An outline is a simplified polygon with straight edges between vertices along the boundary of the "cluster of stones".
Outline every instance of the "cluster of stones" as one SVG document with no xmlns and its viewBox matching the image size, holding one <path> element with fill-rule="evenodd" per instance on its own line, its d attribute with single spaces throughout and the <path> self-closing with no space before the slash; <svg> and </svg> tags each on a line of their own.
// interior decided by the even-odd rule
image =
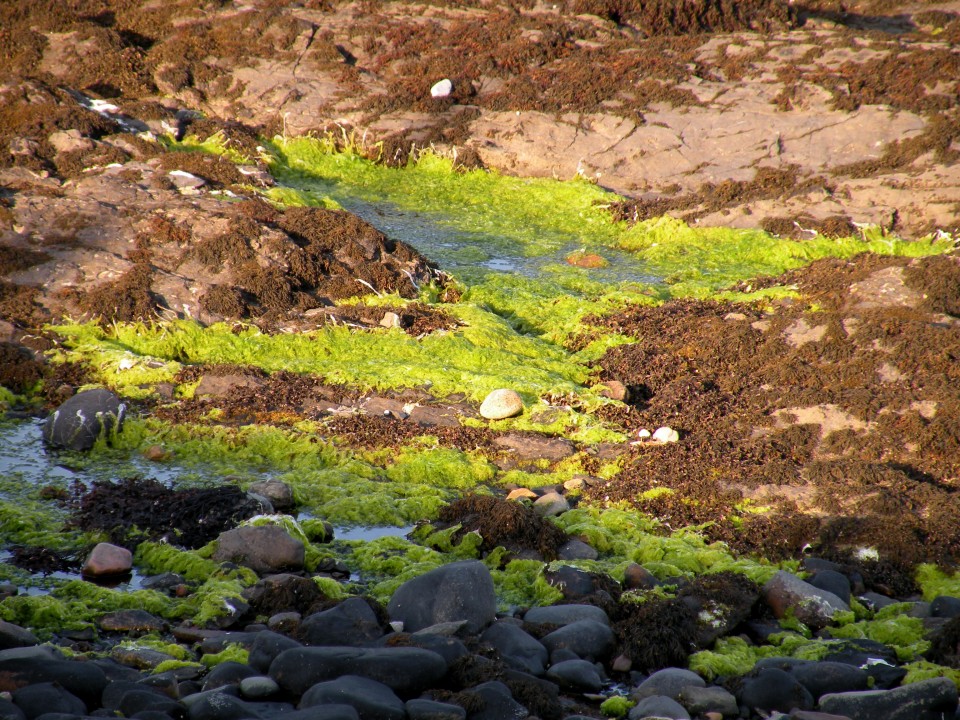
<svg viewBox="0 0 960 720">
<path fill-rule="evenodd" d="M 359 596 L 305 616 L 286 611 L 239 631 L 174 627 L 173 636 L 182 643 L 193 643 L 201 658 L 237 645 L 248 650 L 248 662 L 223 661 L 207 673 L 196 663 L 161 672 L 149 672 L 168 656 L 156 650 L 117 646 L 108 657 L 67 659 L 54 644 L 41 645 L 27 629 L 0 622 L 0 718 L 23 720 L 118 716 L 151 720 L 223 720 L 283 717 L 292 720 L 430 720 L 527 718 L 534 715 L 523 703 L 523 688 L 530 688 L 558 719 L 582 720 L 612 688 L 611 676 L 629 677 L 630 720 L 646 718 L 707 719 L 765 716 L 798 720 L 953 717 L 959 704 L 954 682 L 941 678 L 900 686 L 904 673 L 890 647 L 859 640 L 831 659 L 816 662 L 782 658 L 765 658 L 744 678 L 711 685 L 687 668 L 666 668 L 648 675 L 629 670 L 629 659 L 616 655 L 617 638 L 606 611 L 592 604 L 571 603 L 498 614 L 492 576 L 481 561 L 457 561 L 401 584 L 383 613 Z M 851 591 L 848 578 L 824 564 L 809 583 L 782 571 L 764 586 L 762 596 L 777 615 L 800 614 L 814 627 L 825 627 L 833 613 L 848 606 L 841 596 Z M 227 554 L 265 573 L 275 564 L 291 562 L 288 549 L 299 543 L 275 526 L 254 527 L 258 552 L 245 552 L 237 542 Z M 101 631 L 134 634 L 167 632 L 166 623 L 142 611 L 119 611 L 100 618 Z M 294 586 L 312 581 L 296 574 L 267 574 L 251 592 Z M 956 610 L 959 603 L 942 602 L 943 608 Z"/>
</svg>

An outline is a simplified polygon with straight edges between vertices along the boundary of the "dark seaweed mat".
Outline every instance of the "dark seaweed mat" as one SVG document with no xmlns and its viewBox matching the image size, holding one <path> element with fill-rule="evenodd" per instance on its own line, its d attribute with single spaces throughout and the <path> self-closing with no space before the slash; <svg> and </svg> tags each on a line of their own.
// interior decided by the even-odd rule
<svg viewBox="0 0 960 720">
<path fill-rule="evenodd" d="M 113 543 L 132 547 L 142 540 L 162 540 L 191 549 L 201 547 L 214 539 L 222 532 L 260 511 L 260 505 L 237 486 L 229 485 L 212 488 L 171 489 L 152 479 L 131 478 L 114 482 L 95 482 L 91 488 L 78 496 L 68 526 L 87 531 L 102 531 L 108 534 Z"/>
</svg>

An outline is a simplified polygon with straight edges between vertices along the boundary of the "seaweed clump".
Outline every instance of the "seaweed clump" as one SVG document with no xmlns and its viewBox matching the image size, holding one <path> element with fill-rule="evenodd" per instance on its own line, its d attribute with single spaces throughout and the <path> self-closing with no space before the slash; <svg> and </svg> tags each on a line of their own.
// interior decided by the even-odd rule
<svg viewBox="0 0 960 720">
<path fill-rule="evenodd" d="M 530 508 L 518 503 L 488 496 L 470 495 L 441 508 L 438 521 L 451 525 L 458 523 L 462 526 L 453 537 L 457 539 L 470 532 L 478 532 L 483 540 L 480 546 L 481 552 L 487 553 L 500 545 L 512 552 L 520 554 L 532 550 L 548 561 L 557 559 L 559 548 L 569 539 L 566 533 L 550 522 L 541 518 Z"/>
<path fill-rule="evenodd" d="M 219 534 L 260 511 L 260 505 L 237 486 L 229 485 L 211 488 L 170 489 L 155 480 L 133 478 L 116 482 L 95 482 L 89 491 L 79 493 L 68 525 L 86 531 L 104 531 L 116 545 L 135 544 L 145 539 L 162 540 L 191 549 L 199 548 L 216 538 Z"/>
</svg>

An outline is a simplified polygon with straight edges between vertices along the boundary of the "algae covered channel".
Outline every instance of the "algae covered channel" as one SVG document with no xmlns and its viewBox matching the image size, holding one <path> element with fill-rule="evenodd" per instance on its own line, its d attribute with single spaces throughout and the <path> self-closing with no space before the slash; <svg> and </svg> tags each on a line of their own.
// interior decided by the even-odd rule
<svg viewBox="0 0 960 720">
<path fill-rule="evenodd" d="M 390 238 L 410 245 L 435 264 L 435 275 L 406 296 L 356 284 L 357 294 L 268 324 L 251 317 L 205 324 L 186 317 L 104 321 L 59 318 L 44 327 L 46 370 L 25 386 L 0 389 L 0 401 L 12 411 L 0 425 L 0 578 L 20 591 L 0 601 L 0 617 L 43 634 L 91 629 L 100 613 L 121 608 L 145 609 L 171 621 L 224 624 L 256 577 L 249 569 L 214 562 L 216 536 L 184 546 L 185 529 L 84 523 L 111 486 L 128 490 L 112 498 L 119 516 L 139 492 L 200 492 L 278 480 L 293 490 L 293 508 L 240 521 L 279 524 L 306 546 L 305 569 L 330 599 L 363 593 L 385 602 L 402 582 L 455 559 L 481 558 L 491 570 L 501 608 L 550 604 L 564 597 L 549 577 L 565 565 L 624 581 L 627 568 L 639 563 L 663 584 L 650 597 L 669 597 L 678 579 L 730 571 L 762 584 L 781 568 L 798 569 L 801 548 L 732 542 L 770 514 L 772 503 L 715 491 L 716 506 L 655 478 L 650 458 L 676 470 L 704 427 L 684 426 L 676 445 L 639 442 L 638 431 L 676 422 L 682 411 L 653 410 L 657 388 L 623 375 L 629 398 L 609 392 L 625 354 L 647 341 L 627 319 L 664 308 L 686 308 L 706 326 L 717 319 L 800 338 L 795 350 L 836 331 L 832 320 L 818 337 L 816 319 L 834 312 L 829 300 L 803 289 L 803 268 L 864 258 L 910 275 L 911 261 L 954 251 L 953 238 L 943 234 L 907 241 L 874 227 L 855 237 L 785 240 L 758 230 L 695 227 L 667 216 L 630 224 L 610 212 L 623 199 L 586 180 L 527 179 L 456 168 L 452 159 L 424 151 L 403 167 L 389 167 L 357 149 L 319 138 L 277 139 L 264 145 L 260 159 L 277 183 L 268 188 L 245 188 L 277 213 L 303 207 L 352 211 Z M 460 497 L 504 497 L 510 488 L 559 489 L 568 508 L 545 521 L 593 548 L 592 557 L 560 560 L 469 527 L 467 515 L 444 519 L 445 508 Z M 46 451 L 40 441 L 42 406 L 56 396 L 49 384 L 69 376 L 78 388 L 104 385 L 131 407 L 122 431 L 84 453 Z M 192 586 L 184 598 L 130 586 L 110 590 L 76 576 L 77 561 L 105 538 L 129 547 L 139 577 L 173 571 Z M 821 646 L 808 630 L 787 623 L 775 646 L 748 647 L 732 637 L 691 657 L 691 666 L 708 676 L 746 670 L 764 655 L 816 656 Z M 900 607 L 876 613 L 860 605 L 836 622 L 834 637 L 883 638 L 908 662 L 925 651 L 922 629 Z M 910 566 L 916 590 L 928 597 L 960 593 L 960 581 L 949 570 L 944 557 L 918 557 Z M 487 421 L 476 410 L 486 396 L 500 387 L 517 391 L 525 407 L 518 417 Z M 170 155 L 212 153 L 243 162 L 216 137 L 171 143 Z M 644 354 L 650 370 L 692 365 L 698 343 L 687 341 L 672 355 Z M 770 404 L 764 437 L 791 429 Z M 41 554 L 66 572 L 16 561 Z M 806 313 L 792 324 L 775 325 L 785 313 Z M 377 528 L 376 537 L 351 535 L 360 528 Z M 645 472 L 646 485 L 622 491 Z M 917 664 L 918 679 L 938 671 Z M 711 509 L 719 519 L 691 522 Z M 722 410 L 703 417 L 719 426 Z"/>
</svg>

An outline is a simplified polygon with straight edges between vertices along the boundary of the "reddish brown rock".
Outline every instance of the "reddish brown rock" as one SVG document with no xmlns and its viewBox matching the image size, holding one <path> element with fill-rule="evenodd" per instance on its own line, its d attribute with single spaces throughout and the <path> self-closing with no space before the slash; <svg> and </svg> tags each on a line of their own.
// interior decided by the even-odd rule
<svg viewBox="0 0 960 720">
<path fill-rule="evenodd" d="M 129 573 L 132 568 L 132 553 L 125 548 L 107 543 L 99 543 L 91 552 L 82 567 L 82 575 L 92 577 L 99 577 L 123 575 Z"/>
</svg>

